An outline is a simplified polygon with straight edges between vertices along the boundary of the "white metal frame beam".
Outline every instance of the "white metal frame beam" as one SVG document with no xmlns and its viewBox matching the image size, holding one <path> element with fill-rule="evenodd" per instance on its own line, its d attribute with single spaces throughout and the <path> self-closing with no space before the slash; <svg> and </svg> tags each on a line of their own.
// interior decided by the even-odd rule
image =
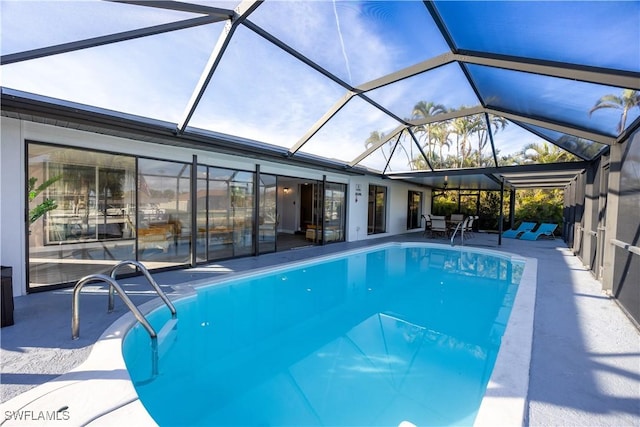
<svg viewBox="0 0 640 427">
<path fill-rule="evenodd" d="M 370 147 L 352 161 L 347 164 L 348 167 L 353 167 L 363 160 L 365 158 L 388 142 L 393 138 L 401 133 L 406 127 L 405 125 L 400 125 L 388 134 L 387 134 L 385 138 Z"/>
<path fill-rule="evenodd" d="M 177 1 L 157 0 L 105 0 L 114 3 L 121 3 L 170 10 L 202 14 L 213 16 L 218 16 L 220 20 L 232 19 L 234 13 L 232 10 L 197 4 Z"/>
<path fill-rule="evenodd" d="M 466 52 L 454 54 L 455 60 L 463 63 L 487 66 L 494 68 L 499 68 L 565 79 L 630 89 L 640 89 L 640 74 L 618 70 L 591 67 L 551 61 L 536 60 L 525 58 L 506 56 L 491 55 L 480 52 Z"/>
<path fill-rule="evenodd" d="M 289 157 L 293 155 L 321 129 L 324 124 L 340 111 L 355 94 L 352 92 L 347 92 L 344 96 L 337 101 L 304 135 L 299 139 L 297 143 L 288 150 L 288 155 Z"/>
<path fill-rule="evenodd" d="M 200 101 L 213 75 L 219 64 L 232 36 L 239 24 L 243 21 L 261 4 L 263 0 L 245 0 L 236 8 L 234 16 L 226 22 L 225 27 L 218 40 L 211 54 L 203 72 L 198 82 L 186 107 L 182 117 L 177 124 L 177 131 L 180 135 L 184 132 Z"/>
<path fill-rule="evenodd" d="M 215 16 L 203 16 L 185 20 L 153 26 L 86 39 L 20 52 L 0 56 L 0 65 L 5 65 L 75 51 L 125 41 L 149 36 L 218 22 L 223 19 Z"/>
<path fill-rule="evenodd" d="M 493 108 L 486 108 L 483 110 L 490 114 L 500 116 L 513 121 L 517 121 L 557 131 L 558 132 L 568 134 L 587 139 L 606 145 L 611 145 L 616 142 L 616 138 L 588 131 L 565 124 L 561 124 L 538 118 L 534 118 L 512 112 L 509 112 Z"/>
</svg>

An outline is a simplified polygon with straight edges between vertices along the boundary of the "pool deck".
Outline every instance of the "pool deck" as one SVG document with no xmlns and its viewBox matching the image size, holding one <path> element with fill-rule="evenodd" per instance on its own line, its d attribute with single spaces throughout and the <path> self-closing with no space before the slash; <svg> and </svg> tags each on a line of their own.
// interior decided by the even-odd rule
<svg viewBox="0 0 640 427">
<path fill-rule="evenodd" d="M 538 278 L 527 410 L 524 424 L 534 426 L 576 425 L 587 426 L 640 426 L 640 332 L 614 301 L 601 291 L 601 286 L 561 240 L 523 241 L 505 238 L 498 247 L 498 236 L 494 234 L 476 233 L 474 238 L 464 241 L 467 246 L 493 249 L 538 259 Z M 107 314 L 106 287 L 87 284 L 81 298 L 80 340 L 71 340 L 71 289 L 65 289 L 37 293 L 15 299 L 15 325 L 0 329 L 1 387 L 0 402 L 4 403 L 75 368 L 86 360 L 94 344 L 104 331 L 127 311 L 121 302 L 117 300 L 115 313 Z M 169 295 L 180 293 L 178 284 L 218 277 L 225 274 L 272 266 L 374 244 L 395 241 L 426 241 L 447 244 L 446 240 L 426 239 L 420 232 L 363 241 L 297 249 L 266 255 L 223 261 L 191 269 L 152 273 L 155 279 Z M 138 305 L 156 298 L 140 276 L 126 280 L 128 293 Z M 1 425 L 15 425 L 8 422 Z"/>
</svg>

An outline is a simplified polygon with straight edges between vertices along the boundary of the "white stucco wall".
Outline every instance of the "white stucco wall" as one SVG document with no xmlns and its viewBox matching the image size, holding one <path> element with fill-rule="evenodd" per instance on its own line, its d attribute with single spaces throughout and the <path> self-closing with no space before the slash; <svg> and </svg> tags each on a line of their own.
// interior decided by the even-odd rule
<svg viewBox="0 0 640 427">
<path fill-rule="evenodd" d="M 406 232 L 407 199 L 410 188 L 424 193 L 423 212 L 429 212 L 430 190 L 401 182 L 367 176 L 349 175 L 331 171 L 325 171 L 250 158 L 155 144 L 20 120 L 2 117 L 0 153 L 1 168 L 0 173 L 0 259 L 3 265 L 13 266 L 14 295 L 26 294 L 25 185 L 25 141 L 31 141 L 58 144 L 88 149 L 101 150 L 191 163 L 194 153 L 198 158 L 199 163 L 214 166 L 254 171 L 259 162 L 261 173 L 321 181 L 326 174 L 327 181 L 348 184 L 346 240 L 351 241 L 366 239 Z M 387 233 L 367 236 L 367 205 L 369 183 L 388 187 Z M 294 187 L 287 197 L 279 194 L 280 209 L 296 212 L 290 208 L 299 195 Z M 361 194 L 356 196 L 358 184 Z"/>
<path fill-rule="evenodd" d="M 23 127 L 20 121 L 8 118 L 2 117 L 0 124 L 0 262 L 2 266 L 12 266 L 13 282 L 13 296 L 21 295 L 26 292 L 25 233 L 25 192 L 26 188 L 24 184 L 24 144 L 20 143 L 23 139 L 22 135 Z"/>
<path fill-rule="evenodd" d="M 375 238 L 407 232 L 406 228 L 408 197 L 408 190 L 419 191 L 423 193 L 423 214 L 430 212 L 431 190 L 426 188 L 397 181 L 366 176 L 352 177 L 349 182 L 348 199 L 347 241 L 352 241 Z M 370 184 L 387 187 L 387 232 L 373 235 L 367 235 L 368 208 L 368 193 Z M 357 189 L 360 184 L 360 190 Z"/>
</svg>

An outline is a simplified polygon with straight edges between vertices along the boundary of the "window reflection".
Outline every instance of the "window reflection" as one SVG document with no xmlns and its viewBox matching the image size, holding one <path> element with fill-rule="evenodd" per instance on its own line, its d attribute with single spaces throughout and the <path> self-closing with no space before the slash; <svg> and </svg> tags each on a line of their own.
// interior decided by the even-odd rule
<svg viewBox="0 0 640 427">
<path fill-rule="evenodd" d="M 368 215 L 368 234 L 377 234 L 386 232 L 386 196 L 387 191 L 386 187 L 373 185 L 369 185 Z"/>
<path fill-rule="evenodd" d="M 131 157 L 31 143 L 27 147 L 29 161 L 27 182 L 31 184 L 29 236 L 29 289 L 49 284 L 73 282 L 88 274 L 107 272 L 117 261 L 134 258 L 135 216 L 135 159 Z"/>
<path fill-rule="evenodd" d="M 191 227 L 190 206 L 191 198 L 190 183 L 191 165 L 188 164 L 147 159 L 140 159 L 138 165 L 138 201 L 139 205 L 137 209 L 138 221 L 138 258 L 146 264 L 157 263 L 149 265 L 151 268 L 156 267 L 188 263 L 190 259 L 190 245 Z"/>
<path fill-rule="evenodd" d="M 208 255 L 210 260 L 253 254 L 253 234 L 254 196 L 253 191 L 254 173 L 210 167 L 208 182 L 209 186 L 207 208 L 208 206 L 208 226 L 207 233 Z"/>
<path fill-rule="evenodd" d="M 407 224 L 407 230 L 415 229 L 421 227 L 422 207 L 423 201 L 422 203 L 423 196 L 423 192 L 413 191 L 410 190 L 408 193 L 408 201 Z"/>
<path fill-rule="evenodd" d="M 346 185 L 334 183 L 326 183 L 325 190 L 325 197 L 324 201 L 325 205 L 324 234 L 324 239 L 325 243 L 340 241 L 344 241 L 345 217 L 346 189 Z"/>
<path fill-rule="evenodd" d="M 258 235 L 259 253 L 275 252 L 276 248 L 276 231 L 279 221 L 276 208 L 277 200 L 277 193 L 276 176 L 264 174 L 260 174 L 260 182 L 259 189 L 260 193 L 259 200 L 259 226 Z"/>
</svg>

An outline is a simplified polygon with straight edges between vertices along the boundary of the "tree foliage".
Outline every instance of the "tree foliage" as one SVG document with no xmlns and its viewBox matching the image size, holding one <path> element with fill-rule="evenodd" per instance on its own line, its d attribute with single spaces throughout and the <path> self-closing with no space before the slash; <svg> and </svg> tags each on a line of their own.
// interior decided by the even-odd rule
<svg viewBox="0 0 640 427">
<path fill-rule="evenodd" d="M 39 194 L 40 194 L 50 186 L 59 180 L 62 176 L 58 175 L 47 180 L 38 186 L 37 184 L 38 178 L 34 177 L 30 177 L 27 183 L 28 202 L 31 202 L 37 198 Z M 29 210 L 29 224 L 33 224 L 35 221 L 48 212 L 57 208 L 57 204 L 53 199 L 45 198 L 43 201 L 33 208 Z"/>
<path fill-rule="evenodd" d="M 415 123 L 413 132 L 420 147 L 419 154 L 406 153 L 408 170 L 468 168 L 478 168 L 490 166 L 502 166 L 568 162 L 581 160 L 573 152 L 589 160 L 600 152 L 602 145 L 571 135 L 563 135 L 556 141 L 558 145 L 545 142 L 528 144 L 519 152 L 503 155 L 496 149 L 495 154 L 489 149 L 490 135 L 503 131 L 508 125 L 508 121 L 501 117 L 478 114 L 437 121 L 438 115 L 465 110 L 469 107 L 462 106 L 457 109 L 449 109 L 443 105 L 421 100 L 414 105 L 410 118 L 406 121 Z M 496 230 L 499 226 L 500 198 L 498 191 L 482 191 L 472 194 L 449 190 L 434 194 L 432 209 L 434 214 L 445 215 L 460 213 L 479 216 L 485 227 Z M 514 215 L 516 223 L 523 221 L 552 222 L 561 225 L 563 218 L 563 190 L 556 189 L 517 190 Z M 617 128 L 618 133 L 624 131 L 630 110 L 640 107 L 640 91 L 625 89 L 619 94 L 603 95 L 588 112 L 589 116 L 603 109 L 620 110 L 621 116 Z M 367 149 L 378 142 L 385 161 L 391 157 L 396 139 L 377 131 L 372 133 L 365 143 Z M 507 216 L 509 207 L 509 199 L 505 196 L 502 208 Z M 401 133 L 399 140 L 413 137 L 407 133 Z M 414 140 L 402 145 L 413 147 Z"/>
</svg>

